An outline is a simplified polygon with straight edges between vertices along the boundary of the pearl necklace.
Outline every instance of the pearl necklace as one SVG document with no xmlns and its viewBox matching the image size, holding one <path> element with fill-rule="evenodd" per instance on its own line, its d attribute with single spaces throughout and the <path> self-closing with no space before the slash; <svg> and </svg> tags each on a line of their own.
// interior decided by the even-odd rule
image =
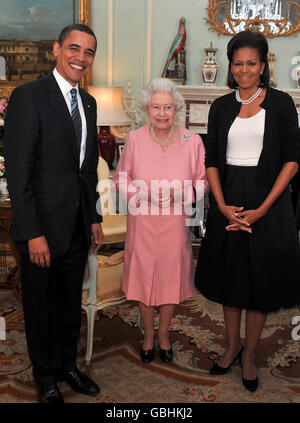
<svg viewBox="0 0 300 423">
<path fill-rule="evenodd" d="M 173 124 L 168 135 L 165 141 L 160 141 L 155 135 L 154 131 L 153 126 L 150 126 L 150 133 L 153 140 L 162 146 L 167 145 L 174 132 L 174 127 Z"/>
<path fill-rule="evenodd" d="M 259 96 L 262 91 L 262 89 L 263 88 L 259 87 L 255 94 L 253 94 L 250 98 L 246 100 L 242 100 L 239 93 L 239 89 L 235 91 L 236 99 L 237 101 L 245 105 L 245 104 L 249 104 L 253 101 Z"/>
</svg>

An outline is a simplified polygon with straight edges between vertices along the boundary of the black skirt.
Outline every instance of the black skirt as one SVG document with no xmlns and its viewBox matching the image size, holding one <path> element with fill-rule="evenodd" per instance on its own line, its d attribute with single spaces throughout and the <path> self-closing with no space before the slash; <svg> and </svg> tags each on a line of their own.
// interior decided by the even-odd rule
<svg viewBox="0 0 300 423">
<path fill-rule="evenodd" d="M 212 198 L 208 213 L 206 226 L 207 230 L 200 249 L 195 277 L 195 284 L 198 290 L 208 299 L 227 306 L 251 309 L 267 313 L 300 305 L 300 250 L 296 227 L 296 223 L 288 187 L 276 201 L 266 215 L 252 225 L 252 234 L 241 231 L 225 231 L 228 222 L 218 209 L 215 199 Z M 271 189 L 256 185 L 256 167 L 227 166 L 226 170 L 226 180 L 224 194 L 226 205 L 243 206 L 245 210 L 255 209 L 263 202 Z"/>
</svg>

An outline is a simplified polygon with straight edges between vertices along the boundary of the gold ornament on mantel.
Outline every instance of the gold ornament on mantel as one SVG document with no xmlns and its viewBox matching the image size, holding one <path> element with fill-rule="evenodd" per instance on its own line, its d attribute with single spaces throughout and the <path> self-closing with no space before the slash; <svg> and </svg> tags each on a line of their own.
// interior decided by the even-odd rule
<svg viewBox="0 0 300 423">
<path fill-rule="evenodd" d="M 268 38 L 273 38 L 281 36 L 286 37 L 292 35 L 296 36 L 300 29 L 300 6 L 299 2 L 288 0 L 259 0 L 255 1 L 239 0 L 209 0 L 209 6 L 206 8 L 208 17 L 204 19 L 210 27 L 209 30 L 217 32 L 218 36 L 223 35 L 233 36 L 244 30 L 259 30 Z"/>
<path fill-rule="evenodd" d="M 276 58 L 274 53 L 270 53 L 269 52 L 268 57 L 270 72 L 270 80 L 269 85 L 272 87 L 276 88 L 277 84 L 277 83 L 274 82 L 274 63 L 276 62 Z"/>
</svg>

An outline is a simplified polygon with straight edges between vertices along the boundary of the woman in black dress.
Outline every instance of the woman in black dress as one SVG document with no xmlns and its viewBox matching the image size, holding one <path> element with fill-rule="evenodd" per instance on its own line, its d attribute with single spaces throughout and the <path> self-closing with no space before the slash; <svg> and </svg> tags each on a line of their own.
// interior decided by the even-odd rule
<svg viewBox="0 0 300 423">
<path fill-rule="evenodd" d="M 288 187 L 289 181 L 298 172 L 299 150 L 299 135 L 297 111 L 291 97 L 287 94 L 269 87 L 268 45 L 264 36 L 259 32 L 243 31 L 232 38 L 227 47 L 227 55 L 229 60 L 228 85 L 236 91 L 215 100 L 210 109 L 206 147 L 206 162 L 207 176 L 212 193 L 207 222 L 207 232 L 200 249 L 195 278 L 195 283 L 200 292 L 207 298 L 223 305 L 227 344 L 224 355 L 210 370 L 210 374 L 226 374 L 236 359 L 241 360 L 243 385 L 250 391 L 256 391 L 258 384 L 257 371 L 255 365 L 255 352 L 268 313 L 295 306 L 300 304 L 300 251 L 291 199 Z M 246 308 L 246 321 L 245 344 L 241 345 L 240 332 L 241 311 Z"/>
</svg>

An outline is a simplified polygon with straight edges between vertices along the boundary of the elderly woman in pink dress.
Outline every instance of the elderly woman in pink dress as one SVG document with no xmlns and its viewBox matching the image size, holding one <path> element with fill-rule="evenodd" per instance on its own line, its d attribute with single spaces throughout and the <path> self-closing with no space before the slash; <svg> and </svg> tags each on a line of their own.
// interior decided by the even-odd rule
<svg viewBox="0 0 300 423">
<path fill-rule="evenodd" d="M 121 194 L 126 195 L 128 210 L 128 228 L 125 249 L 123 284 L 123 290 L 128 300 L 138 301 L 144 328 L 144 339 L 140 354 L 143 362 L 148 363 L 152 361 L 154 356 L 154 308 L 159 307 L 160 316 L 159 320 L 158 339 L 161 361 L 172 362 L 173 354 L 168 334 L 169 327 L 176 305 L 196 294 L 193 281 L 194 271 L 191 245 L 189 239 L 189 226 L 191 209 L 195 192 L 197 199 L 202 199 L 206 185 L 204 159 L 205 152 L 201 137 L 175 124 L 176 113 L 184 107 L 184 99 L 178 91 L 175 83 L 168 79 L 154 79 L 142 92 L 139 105 L 147 114 L 150 124 L 129 133 L 126 143 L 118 164 L 114 181 Z"/>
</svg>

